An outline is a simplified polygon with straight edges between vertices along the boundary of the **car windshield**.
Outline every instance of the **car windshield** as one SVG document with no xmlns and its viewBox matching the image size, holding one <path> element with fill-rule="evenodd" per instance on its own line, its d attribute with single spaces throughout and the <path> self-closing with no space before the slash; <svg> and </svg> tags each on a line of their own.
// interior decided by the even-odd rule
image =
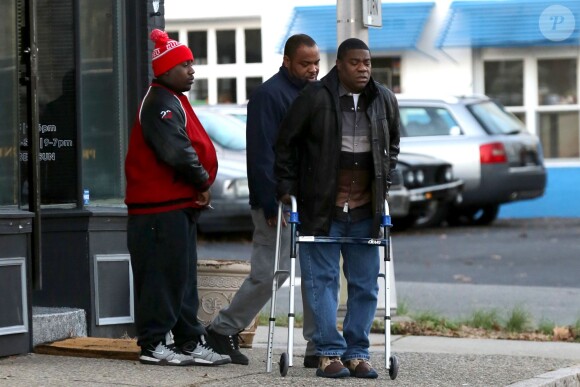
<svg viewBox="0 0 580 387">
<path fill-rule="evenodd" d="M 215 143 L 227 149 L 234 150 L 246 150 L 246 143 L 245 126 L 243 122 L 238 119 L 229 116 L 211 112 L 207 112 L 198 110 L 196 113 L 209 136 Z"/>
<path fill-rule="evenodd" d="M 492 101 L 487 101 L 466 106 L 489 134 L 517 134 L 526 131 L 525 125 L 515 116 L 504 109 L 499 105 Z"/>
</svg>

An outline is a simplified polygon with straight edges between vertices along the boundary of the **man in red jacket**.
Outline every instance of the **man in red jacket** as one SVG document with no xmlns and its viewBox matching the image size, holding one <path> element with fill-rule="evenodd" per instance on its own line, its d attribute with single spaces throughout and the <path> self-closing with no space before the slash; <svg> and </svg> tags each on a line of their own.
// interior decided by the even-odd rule
<svg viewBox="0 0 580 387">
<path fill-rule="evenodd" d="M 193 54 L 189 48 L 169 38 L 165 32 L 155 29 L 150 35 L 156 46 L 152 54 L 152 64 L 155 77 L 140 106 L 137 118 L 131 132 L 125 164 L 127 183 L 125 202 L 129 213 L 127 232 L 128 246 L 131 258 L 136 299 L 136 325 L 141 363 L 160 365 L 216 365 L 230 363 L 230 357 L 215 353 L 205 342 L 205 330 L 196 317 L 198 312 L 196 224 L 201 210 L 210 205 L 210 188 L 217 174 L 217 156 L 212 143 L 183 92 L 189 91 L 194 81 Z"/>
</svg>

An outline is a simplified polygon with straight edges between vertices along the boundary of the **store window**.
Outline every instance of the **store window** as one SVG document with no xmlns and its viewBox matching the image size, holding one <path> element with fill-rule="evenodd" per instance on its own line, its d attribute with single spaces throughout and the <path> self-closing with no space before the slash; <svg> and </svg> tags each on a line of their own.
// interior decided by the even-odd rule
<svg viewBox="0 0 580 387">
<path fill-rule="evenodd" d="M 18 201 L 18 157 L 19 153 L 17 119 L 18 90 L 17 82 L 18 78 L 17 73 L 16 46 L 17 38 L 16 17 L 15 13 L 16 7 L 15 0 L 2 0 L 0 4 L 0 12 L 3 16 L 2 27 L 3 37 L 0 41 L 0 116 L 3 123 L 0 127 L 0 205 L 16 205 Z"/>
<path fill-rule="evenodd" d="M 246 79 L 246 99 L 249 99 L 253 93 L 262 83 L 262 77 L 249 77 L 247 78 Z"/>
<path fill-rule="evenodd" d="M 578 86 L 577 79 L 577 59 L 550 59 L 548 60 L 538 60 L 538 100 L 540 105 L 556 105 L 577 104 L 577 90 Z"/>
<path fill-rule="evenodd" d="M 218 103 L 235 103 L 236 101 L 237 95 L 236 78 L 219 78 L 218 81 Z"/>
<path fill-rule="evenodd" d="M 83 168 L 82 185 L 85 190 L 89 190 L 91 204 L 110 204 L 121 203 L 124 196 L 125 182 L 123 170 L 128 124 L 123 107 L 126 102 L 124 97 L 125 73 L 122 19 L 124 2 L 112 0 L 81 0 L 79 4 L 80 54 L 80 81 L 82 144 L 82 162 Z"/>
<path fill-rule="evenodd" d="M 64 205 L 76 207 L 78 199 L 78 169 L 77 156 L 79 148 L 76 101 L 76 71 L 74 54 L 75 50 L 75 30 L 73 0 L 62 0 L 56 7 L 54 2 L 38 2 L 36 15 L 38 54 L 38 71 L 37 94 L 38 95 L 40 171 L 41 205 Z M 23 202 L 28 200 L 27 193 L 30 177 L 25 166 L 29 160 L 23 160 L 22 170 Z"/>
<path fill-rule="evenodd" d="M 189 98 L 192 105 L 200 105 L 208 103 L 208 79 L 198 79 L 196 78 L 192 87 L 189 93 Z"/>
<path fill-rule="evenodd" d="M 246 63 L 262 63 L 262 53 L 261 30 L 259 29 L 244 29 L 245 37 L 245 49 Z"/>
<path fill-rule="evenodd" d="M 400 71 L 401 67 L 401 59 L 398 57 L 372 57 L 372 73 L 375 80 L 385 85 L 396 93 L 401 93 L 401 75 Z"/>
<path fill-rule="evenodd" d="M 188 45 L 192 52 L 194 56 L 195 64 L 202 65 L 208 64 L 207 53 L 207 31 L 189 31 L 187 35 L 188 35 Z"/>
<path fill-rule="evenodd" d="M 217 56 L 218 64 L 231 64 L 236 63 L 236 57 L 235 30 L 223 30 L 221 31 L 216 31 L 217 51 Z"/>
<path fill-rule="evenodd" d="M 539 123 L 539 134 L 543 149 L 544 156 L 547 158 L 576 158 L 580 157 L 580 146 L 579 129 L 580 125 L 578 112 L 551 112 L 549 113 L 541 113 Z"/>
<path fill-rule="evenodd" d="M 507 60 L 505 61 L 484 61 L 484 91 L 486 95 L 497 100 L 504 106 L 524 106 L 524 64 L 523 60 Z"/>
</svg>

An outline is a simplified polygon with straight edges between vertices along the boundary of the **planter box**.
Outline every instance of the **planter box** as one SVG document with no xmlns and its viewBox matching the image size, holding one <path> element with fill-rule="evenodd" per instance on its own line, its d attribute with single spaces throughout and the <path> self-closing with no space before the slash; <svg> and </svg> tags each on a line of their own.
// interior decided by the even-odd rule
<svg viewBox="0 0 580 387">
<path fill-rule="evenodd" d="M 198 273 L 198 288 L 200 305 L 198 313 L 199 320 L 206 326 L 215 318 L 220 310 L 229 305 L 234 296 L 250 272 L 250 264 L 248 261 L 230 260 L 199 260 L 197 265 Z M 241 339 L 240 347 L 251 348 L 256 330 L 258 321 L 256 316 L 245 330 L 240 333 Z"/>
</svg>

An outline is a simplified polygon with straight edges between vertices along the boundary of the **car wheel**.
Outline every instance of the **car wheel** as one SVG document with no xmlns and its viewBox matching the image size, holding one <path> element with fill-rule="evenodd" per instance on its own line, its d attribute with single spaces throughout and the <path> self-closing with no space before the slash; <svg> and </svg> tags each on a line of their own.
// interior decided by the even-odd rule
<svg viewBox="0 0 580 387">
<path fill-rule="evenodd" d="M 489 225 L 496 219 L 499 212 L 499 205 L 495 204 L 481 207 L 464 209 L 455 209 L 448 214 L 447 219 L 448 224 L 452 226 L 471 225 Z"/>
<path fill-rule="evenodd" d="M 499 205 L 489 205 L 483 207 L 476 212 L 473 216 L 472 220 L 474 225 L 488 225 L 492 223 L 496 219 L 499 212 Z"/>
<path fill-rule="evenodd" d="M 448 210 L 447 204 L 436 200 L 432 200 L 420 214 L 415 222 L 414 226 L 421 228 L 436 227 L 440 226 L 447 216 Z"/>
</svg>

